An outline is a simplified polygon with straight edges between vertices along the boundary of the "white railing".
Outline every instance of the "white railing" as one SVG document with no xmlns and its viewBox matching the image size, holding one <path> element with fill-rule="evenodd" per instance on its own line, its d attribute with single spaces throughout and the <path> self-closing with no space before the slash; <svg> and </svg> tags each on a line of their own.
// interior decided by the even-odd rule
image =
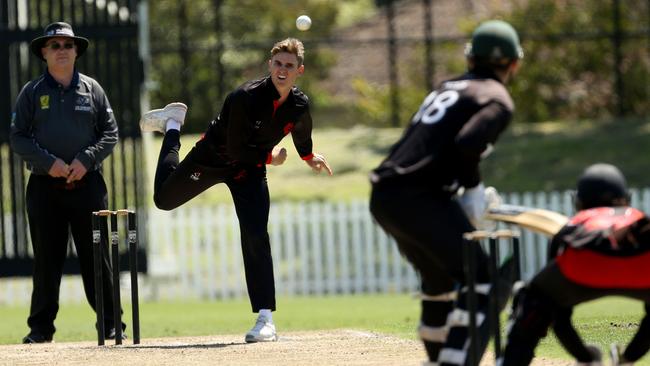
<svg viewBox="0 0 650 366">
<path fill-rule="evenodd" d="M 357 201 L 350 203 L 284 203 L 271 205 L 269 228 L 273 256 L 276 288 L 278 294 L 319 295 L 410 291 L 418 288 L 417 276 L 401 257 L 396 246 L 372 220 L 365 202 Z M 246 294 L 238 224 L 232 205 L 220 205 L 213 207 L 181 207 L 171 212 L 151 211 L 150 221 L 157 229 L 150 233 L 149 255 L 151 277 L 176 278 L 177 287 L 167 281 L 157 289 L 160 298 L 192 297 L 207 298 L 222 298 L 239 297 Z"/>
<path fill-rule="evenodd" d="M 276 287 L 278 295 L 314 295 L 376 293 L 400 293 L 418 291 L 419 282 L 416 274 L 400 255 L 395 244 L 372 220 L 366 201 L 348 202 L 279 203 L 271 206 L 269 225 L 274 265 Z M 232 205 L 184 206 L 168 213 L 152 208 L 149 214 L 148 251 L 149 273 L 141 279 L 141 293 L 145 299 L 226 299 L 246 296 L 238 223 Z M 504 194 L 505 203 L 549 209 L 569 215 L 573 214 L 571 193 L 567 192 Z M 522 230 L 521 264 L 523 279 L 529 279 L 545 264 L 547 241 L 545 237 Z M 28 303 L 32 284 L 26 280 L 2 280 L 0 284 L 0 303 Z M 61 301 L 85 301 L 79 280 L 75 275 L 63 280 Z M 632 190 L 632 205 L 650 213 L 650 189 Z M 502 243 L 501 253 L 509 254 L 509 246 Z M 128 286 L 129 282 L 126 277 L 121 285 Z"/>
</svg>

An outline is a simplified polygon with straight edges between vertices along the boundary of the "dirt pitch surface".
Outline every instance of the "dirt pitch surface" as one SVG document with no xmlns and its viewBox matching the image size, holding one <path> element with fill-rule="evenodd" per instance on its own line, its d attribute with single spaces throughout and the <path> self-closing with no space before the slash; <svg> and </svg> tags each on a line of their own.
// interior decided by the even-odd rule
<svg viewBox="0 0 650 366">
<path fill-rule="evenodd" d="M 278 342 L 250 344 L 243 343 L 243 335 L 225 335 L 196 337 L 143 339 L 140 345 L 133 345 L 131 340 L 126 340 L 124 345 L 118 346 L 109 341 L 105 347 L 98 347 L 95 342 L 61 343 L 30 345 L 10 345 L 0 346 L 0 365 L 207 365 L 280 365 L 284 366 L 317 365 L 420 365 L 426 356 L 420 341 L 406 340 L 381 334 L 352 330 L 327 331 L 282 333 Z M 545 365 L 562 366 L 572 364 L 566 361 L 536 359 L 532 365 L 539 366 Z M 487 354 L 481 365 L 494 365 L 493 358 Z"/>
</svg>

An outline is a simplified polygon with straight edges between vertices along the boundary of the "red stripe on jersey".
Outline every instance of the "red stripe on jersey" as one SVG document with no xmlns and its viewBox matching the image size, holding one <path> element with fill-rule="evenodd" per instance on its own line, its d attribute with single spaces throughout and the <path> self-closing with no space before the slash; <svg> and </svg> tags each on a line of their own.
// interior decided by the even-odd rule
<svg viewBox="0 0 650 366">
<path fill-rule="evenodd" d="M 307 160 L 311 160 L 314 156 L 314 154 L 312 153 L 306 156 L 302 157 L 301 158 L 301 159 L 306 161 Z"/>
<path fill-rule="evenodd" d="M 292 131 L 294 127 L 294 123 L 292 122 L 287 122 L 284 127 L 283 130 L 284 134 L 286 135 Z"/>
<path fill-rule="evenodd" d="M 272 160 L 273 157 L 271 152 L 269 152 L 266 159 L 265 164 L 269 164 L 273 161 Z"/>
<path fill-rule="evenodd" d="M 615 257 L 602 254 L 586 249 L 577 249 L 569 247 L 555 260 L 564 276 L 570 280 L 581 285 L 598 288 L 650 289 L 650 251 L 639 255 L 627 257 Z"/>
<path fill-rule="evenodd" d="M 600 207 L 581 211 L 570 220 L 570 225 L 582 225 L 589 231 L 608 229 L 612 229 L 616 230 L 628 226 L 644 217 L 644 214 L 640 211 L 634 208 L 628 207 L 621 212 L 621 208 L 609 207 Z"/>
<path fill-rule="evenodd" d="M 279 100 L 273 100 L 273 109 L 272 118 L 274 117 L 277 110 L 280 104 Z"/>
</svg>

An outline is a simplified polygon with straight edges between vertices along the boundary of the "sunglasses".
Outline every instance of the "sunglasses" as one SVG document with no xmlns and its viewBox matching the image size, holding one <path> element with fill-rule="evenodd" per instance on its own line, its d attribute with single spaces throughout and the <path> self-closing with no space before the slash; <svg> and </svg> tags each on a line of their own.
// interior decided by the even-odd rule
<svg viewBox="0 0 650 366">
<path fill-rule="evenodd" d="M 58 50 L 62 48 L 68 50 L 74 48 L 75 44 L 72 42 L 61 43 L 57 42 L 53 42 L 48 45 L 45 45 L 44 48 L 49 48 L 52 50 Z"/>
</svg>

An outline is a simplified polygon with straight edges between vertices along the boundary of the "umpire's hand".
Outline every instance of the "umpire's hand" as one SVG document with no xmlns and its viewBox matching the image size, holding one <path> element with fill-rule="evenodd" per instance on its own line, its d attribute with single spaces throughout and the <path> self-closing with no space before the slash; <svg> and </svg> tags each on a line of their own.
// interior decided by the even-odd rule
<svg viewBox="0 0 650 366">
<path fill-rule="evenodd" d="M 70 170 L 69 166 L 61 159 L 57 158 L 53 164 L 48 172 L 49 175 L 56 178 L 63 177 L 63 178 L 67 178 L 69 174 Z"/>
<path fill-rule="evenodd" d="M 67 177 L 67 183 L 69 183 L 82 179 L 85 175 L 87 171 L 85 167 L 78 159 L 74 159 L 70 165 L 69 169 L 69 173 Z"/>
</svg>

